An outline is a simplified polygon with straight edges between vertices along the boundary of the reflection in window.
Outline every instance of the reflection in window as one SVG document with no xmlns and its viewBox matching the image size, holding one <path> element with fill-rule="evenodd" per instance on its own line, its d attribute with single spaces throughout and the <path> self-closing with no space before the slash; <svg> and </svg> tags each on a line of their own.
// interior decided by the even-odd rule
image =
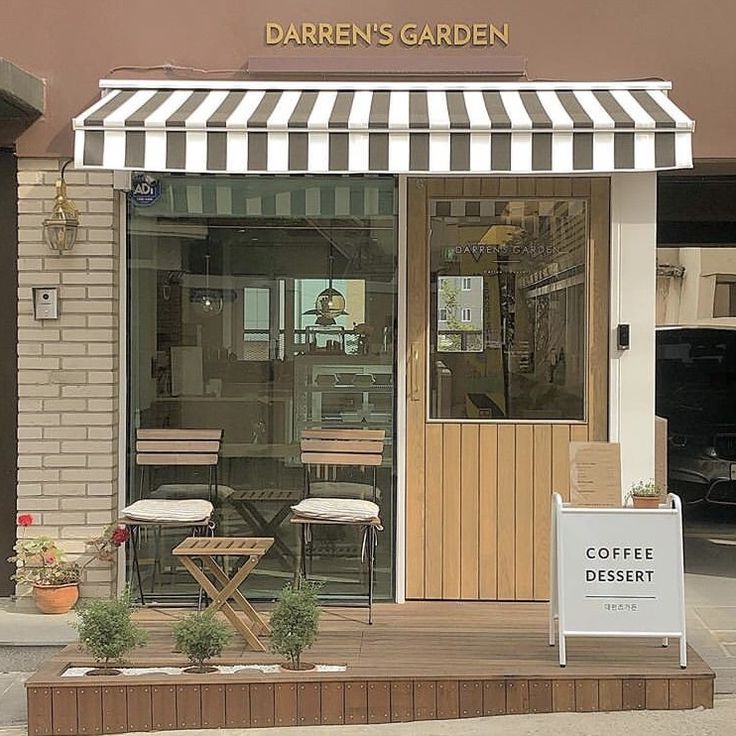
<svg viewBox="0 0 736 736">
<path fill-rule="evenodd" d="M 580 199 L 546 199 L 542 200 L 434 200 L 431 204 L 430 275 L 432 334 L 430 340 L 430 417 L 439 419 L 460 418 L 479 419 L 584 420 L 585 372 L 587 201 Z"/>
</svg>

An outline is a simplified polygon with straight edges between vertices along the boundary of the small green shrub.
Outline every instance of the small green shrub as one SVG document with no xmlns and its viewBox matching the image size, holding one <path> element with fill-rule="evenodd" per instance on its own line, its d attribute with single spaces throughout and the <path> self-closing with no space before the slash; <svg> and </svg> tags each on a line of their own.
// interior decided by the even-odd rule
<svg viewBox="0 0 736 736">
<path fill-rule="evenodd" d="M 178 649 L 186 655 L 198 670 L 202 670 L 209 659 L 220 655 L 232 636 L 231 630 L 227 624 L 219 619 L 211 612 L 203 612 L 190 614 L 177 622 L 173 628 L 173 633 Z"/>
<path fill-rule="evenodd" d="M 126 654 L 135 648 L 144 645 L 147 640 L 147 632 L 131 620 L 132 600 L 128 591 L 116 598 L 105 600 L 95 600 L 76 611 L 78 620 L 76 624 L 79 633 L 80 643 L 101 666 L 107 668 L 111 662 L 121 662 Z"/>
<path fill-rule="evenodd" d="M 272 652 L 288 657 L 290 668 L 300 670 L 302 652 L 312 646 L 317 636 L 320 611 L 318 605 L 318 595 L 321 584 L 314 582 L 306 581 L 300 577 L 297 581 L 287 584 L 280 592 L 277 604 L 271 616 L 270 648 Z"/>
</svg>

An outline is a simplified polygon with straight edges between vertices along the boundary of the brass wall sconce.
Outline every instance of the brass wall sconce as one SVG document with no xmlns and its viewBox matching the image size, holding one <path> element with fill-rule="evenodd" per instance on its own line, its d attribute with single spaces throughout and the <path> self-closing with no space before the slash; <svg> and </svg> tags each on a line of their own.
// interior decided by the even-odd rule
<svg viewBox="0 0 736 736">
<path fill-rule="evenodd" d="M 53 210 L 50 216 L 44 220 L 43 225 L 44 238 L 50 248 L 62 255 L 73 248 L 77 238 L 79 223 L 79 213 L 74 204 L 67 196 L 64 175 L 65 170 L 71 161 L 67 161 L 61 168 L 60 177 L 55 183 L 56 191 Z"/>
</svg>

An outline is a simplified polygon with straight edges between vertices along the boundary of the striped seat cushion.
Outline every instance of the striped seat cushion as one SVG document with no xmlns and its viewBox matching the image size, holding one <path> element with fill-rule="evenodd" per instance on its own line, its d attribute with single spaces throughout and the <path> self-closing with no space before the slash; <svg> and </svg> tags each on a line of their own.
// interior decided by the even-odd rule
<svg viewBox="0 0 736 736">
<path fill-rule="evenodd" d="M 138 521 L 152 523 L 201 523 L 207 521 L 213 513 L 213 505 L 208 501 L 199 499 L 183 500 L 159 499 L 143 499 L 135 502 L 122 510 L 123 517 L 132 521 Z"/>
<path fill-rule="evenodd" d="M 379 507 L 371 501 L 357 499 L 327 498 L 310 497 L 291 507 L 296 516 L 305 519 L 338 523 L 359 524 L 372 524 L 380 528 Z"/>
</svg>

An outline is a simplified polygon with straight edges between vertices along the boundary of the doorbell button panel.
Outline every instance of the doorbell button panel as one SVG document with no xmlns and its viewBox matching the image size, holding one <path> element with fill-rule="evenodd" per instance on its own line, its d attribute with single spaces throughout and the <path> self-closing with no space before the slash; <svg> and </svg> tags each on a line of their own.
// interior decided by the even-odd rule
<svg viewBox="0 0 736 736">
<path fill-rule="evenodd" d="M 38 320 L 58 319 L 58 289 L 55 287 L 33 287 L 33 296 L 34 318 Z"/>
</svg>

